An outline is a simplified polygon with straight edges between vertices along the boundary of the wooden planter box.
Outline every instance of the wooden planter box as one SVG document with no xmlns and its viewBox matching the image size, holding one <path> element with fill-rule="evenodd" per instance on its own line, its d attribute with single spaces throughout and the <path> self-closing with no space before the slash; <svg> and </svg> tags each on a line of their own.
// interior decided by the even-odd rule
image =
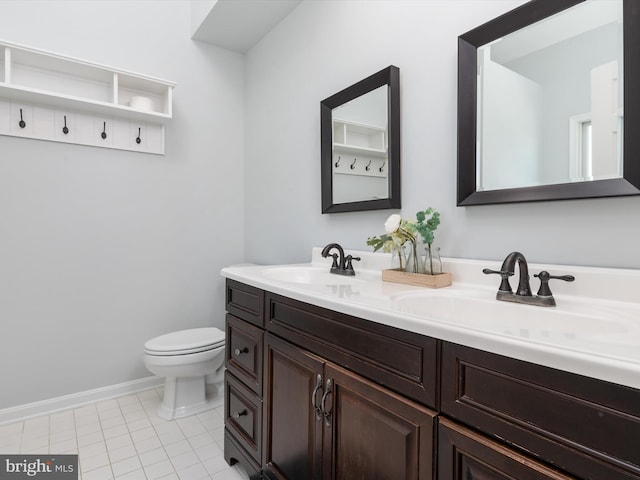
<svg viewBox="0 0 640 480">
<path fill-rule="evenodd" d="M 399 269 L 386 269 L 382 271 L 382 280 L 389 282 L 406 284 L 431 288 L 440 288 L 450 286 L 452 282 L 451 273 L 444 273 L 435 275 L 411 273 L 403 271 Z"/>
</svg>

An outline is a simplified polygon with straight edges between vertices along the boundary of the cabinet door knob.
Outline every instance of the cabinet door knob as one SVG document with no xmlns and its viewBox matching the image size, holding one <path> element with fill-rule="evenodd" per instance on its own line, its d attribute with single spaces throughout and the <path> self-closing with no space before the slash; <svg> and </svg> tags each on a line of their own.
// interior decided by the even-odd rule
<svg viewBox="0 0 640 480">
<path fill-rule="evenodd" d="M 244 353 L 248 353 L 249 349 L 246 347 L 241 348 L 243 349 L 237 348 L 234 350 L 234 354 L 237 356 L 239 356 Z"/>
<path fill-rule="evenodd" d="M 246 416 L 247 415 L 247 411 L 246 409 L 239 412 L 232 414 L 233 418 L 238 419 L 242 416 Z"/>
</svg>

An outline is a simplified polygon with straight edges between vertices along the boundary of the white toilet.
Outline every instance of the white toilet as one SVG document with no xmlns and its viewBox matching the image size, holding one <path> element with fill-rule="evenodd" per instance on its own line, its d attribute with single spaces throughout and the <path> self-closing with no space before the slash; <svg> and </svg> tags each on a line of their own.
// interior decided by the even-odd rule
<svg viewBox="0 0 640 480">
<path fill-rule="evenodd" d="M 164 398 L 158 409 L 158 416 L 167 420 L 189 416 L 213 408 L 220 399 L 207 398 L 207 383 L 221 383 L 224 370 L 225 333 L 217 328 L 198 328 L 179 331 L 155 337 L 144 344 L 144 353 L 143 357 L 145 365 L 150 372 L 161 377 L 165 377 Z"/>
</svg>

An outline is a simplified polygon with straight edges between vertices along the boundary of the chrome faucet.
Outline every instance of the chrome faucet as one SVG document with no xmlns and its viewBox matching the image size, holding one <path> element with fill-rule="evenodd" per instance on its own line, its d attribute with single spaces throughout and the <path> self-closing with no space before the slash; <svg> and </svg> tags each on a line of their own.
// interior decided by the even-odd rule
<svg viewBox="0 0 640 480">
<path fill-rule="evenodd" d="M 337 243 L 330 243 L 324 247 L 321 253 L 322 257 L 326 258 L 330 255 L 333 259 L 332 265 L 329 272 L 331 273 L 349 276 L 354 276 L 355 272 L 352 265 L 352 261 L 360 261 L 361 257 L 354 257 L 348 254 L 345 258 L 344 249 Z M 336 249 L 338 253 L 329 254 L 332 249 Z"/>
<path fill-rule="evenodd" d="M 540 285 L 537 295 L 533 296 L 530 287 L 527 261 L 523 254 L 519 252 L 511 252 L 505 259 L 499 271 L 487 269 L 483 269 L 483 273 L 488 274 L 499 274 L 502 280 L 496 295 L 496 300 L 513 302 L 541 306 L 555 306 L 556 302 L 549 287 L 549 279 L 559 279 L 569 282 L 573 282 L 576 278 L 570 275 L 558 276 L 550 275 L 547 271 L 543 271 L 533 276 L 540 279 Z M 514 275 L 514 271 L 516 262 L 518 263 L 519 273 L 519 281 L 517 290 L 515 294 L 512 292 L 509 277 Z"/>
</svg>

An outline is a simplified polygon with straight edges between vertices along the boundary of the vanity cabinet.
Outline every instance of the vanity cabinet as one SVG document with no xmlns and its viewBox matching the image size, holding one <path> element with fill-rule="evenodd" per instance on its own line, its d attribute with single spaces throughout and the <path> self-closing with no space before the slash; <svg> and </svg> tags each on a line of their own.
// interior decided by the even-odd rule
<svg viewBox="0 0 640 480">
<path fill-rule="evenodd" d="M 263 465 L 265 477 L 273 479 L 318 479 L 364 478 L 425 480 L 433 478 L 433 457 L 435 417 L 436 413 L 364 378 L 275 336 L 268 333 L 266 340 L 264 460 Z"/>
<path fill-rule="evenodd" d="M 370 478 L 380 479 L 495 480 L 640 480 L 640 390 L 549 368 L 383 325 L 227 280 L 227 357 L 225 423 L 225 458 L 229 463 L 242 462 L 253 478 L 303 480 Z"/>
<path fill-rule="evenodd" d="M 627 480 L 640 478 L 640 391 L 630 388 L 446 342 L 442 342 L 442 368 L 441 413 L 548 463 L 581 479 L 606 480 Z"/>
<path fill-rule="evenodd" d="M 254 478 L 289 479 L 334 479 L 363 478 L 428 480 L 434 478 L 438 359 L 438 346 L 436 340 L 317 307 L 228 280 L 226 288 L 226 323 L 227 339 L 225 397 L 225 459 L 230 464 L 240 461 Z"/>
</svg>

